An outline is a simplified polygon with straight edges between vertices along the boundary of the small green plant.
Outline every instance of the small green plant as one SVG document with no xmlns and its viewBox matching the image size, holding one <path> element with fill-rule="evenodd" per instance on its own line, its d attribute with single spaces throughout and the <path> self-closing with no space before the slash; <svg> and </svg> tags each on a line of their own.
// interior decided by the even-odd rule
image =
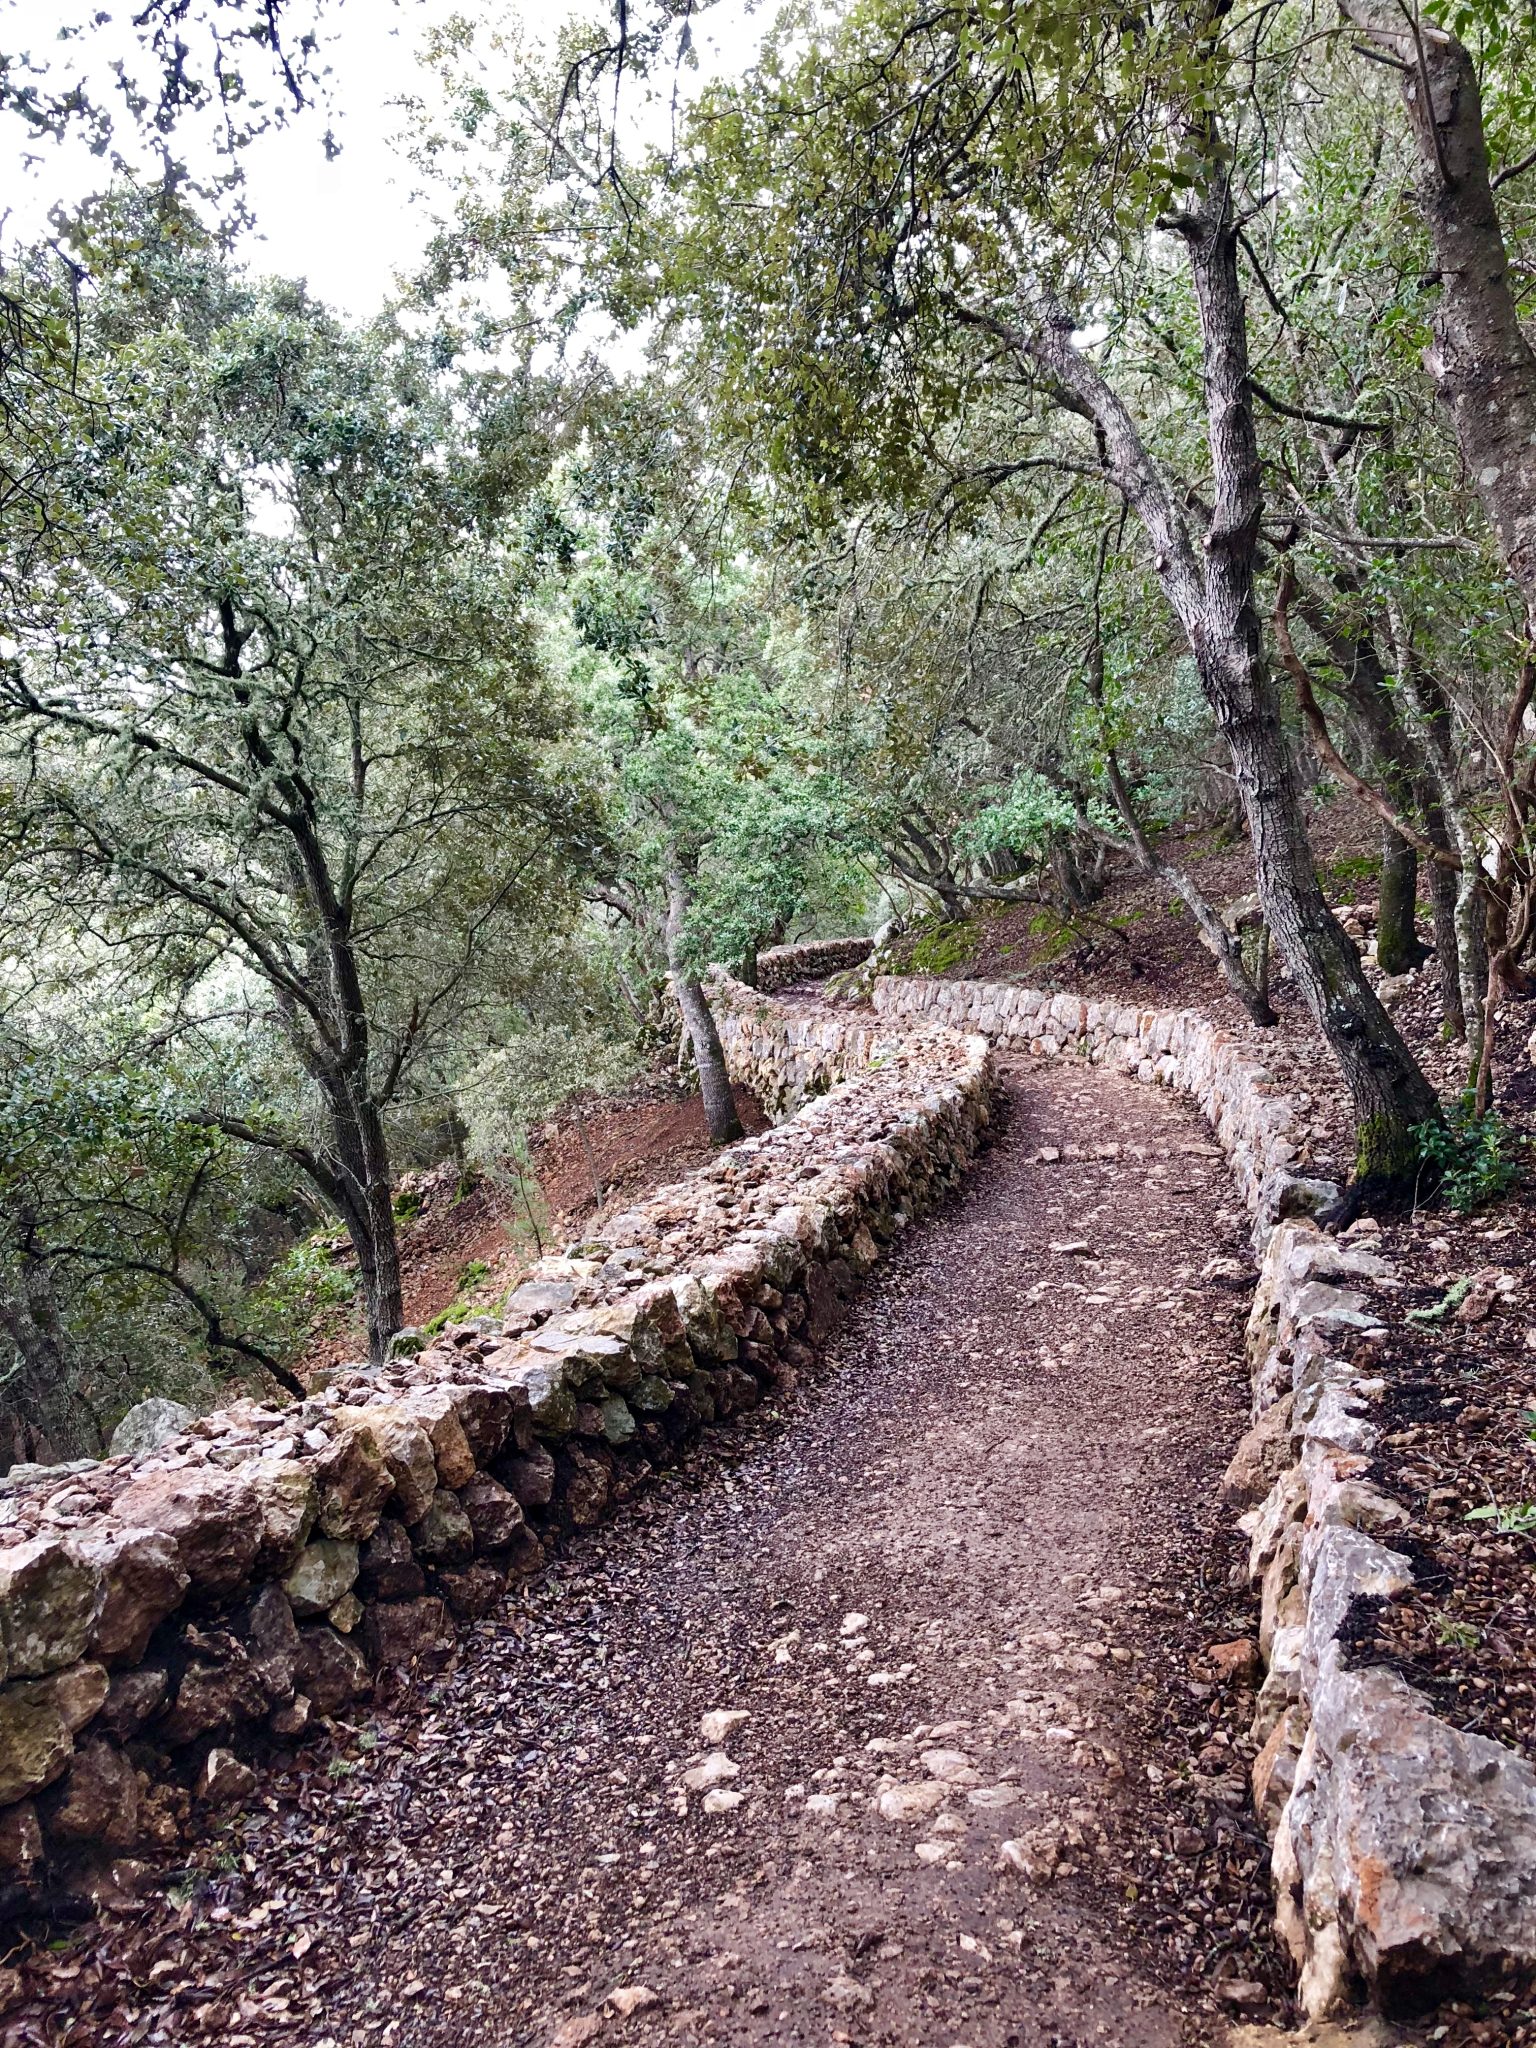
<svg viewBox="0 0 1536 2048">
<path fill-rule="evenodd" d="M 393 1199 L 392 1208 L 396 1221 L 403 1224 L 413 1221 L 420 1213 L 423 1206 L 423 1196 L 418 1188 L 408 1188 L 398 1191 Z"/>
<path fill-rule="evenodd" d="M 1444 1123 L 1427 1123 L 1414 1127 L 1425 1177 L 1437 1188 L 1449 1207 L 1460 1214 L 1469 1214 L 1520 1185 L 1524 1172 L 1513 1153 L 1525 1142 L 1492 1110 L 1476 1116 L 1465 1101 L 1454 1105 Z"/>
<path fill-rule="evenodd" d="M 1468 1512 L 1467 1521 L 1481 1521 L 1491 1523 L 1496 1533 L 1522 1535 L 1536 1533 L 1536 1503 L 1528 1502 L 1515 1503 L 1505 1506 L 1494 1501 Z"/>
<path fill-rule="evenodd" d="M 1442 1646 L 1469 1652 L 1476 1649 L 1480 1641 L 1479 1631 L 1470 1624 L 1455 1620 L 1448 1616 L 1441 1615 L 1436 1618 L 1436 1632 L 1438 1640 Z"/>
<path fill-rule="evenodd" d="M 1329 863 L 1325 870 L 1328 879 L 1339 889 L 1357 884 L 1379 882 L 1381 863 L 1379 857 L 1361 855 L 1341 857 Z"/>
<path fill-rule="evenodd" d="M 488 1275 L 490 1268 L 486 1261 L 478 1259 L 474 1259 L 467 1262 L 458 1274 L 457 1287 L 461 1295 L 469 1292 Z"/>
</svg>

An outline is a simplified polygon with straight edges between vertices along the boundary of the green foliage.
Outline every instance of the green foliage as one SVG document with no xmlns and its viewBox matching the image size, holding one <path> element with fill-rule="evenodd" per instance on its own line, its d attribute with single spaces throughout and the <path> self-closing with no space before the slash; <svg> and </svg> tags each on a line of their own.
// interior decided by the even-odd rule
<svg viewBox="0 0 1536 2048">
<path fill-rule="evenodd" d="M 1417 1126 L 1413 1134 L 1420 1149 L 1423 1177 L 1451 1208 L 1461 1214 L 1471 1213 L 1522 1185 L 1526 1173 L 1516 1153 L 1525 1150 L 1525 1141 L 1495 1111 L 1477 1115 L 1465 1101 L 1454 1106 L 1444 1123 Z"/>
<path fill-rule="evenodd" d="M 901 971 L 922 975 L 940 976 L 963 964 L 974 954 L 980 937 L 979 927 L 972 921 L 953 923 L 935 919 L 919 929 L 906 949 Z"/>
<path fill-rule="evenodd" d="M 1536 1534 L 1536 1503 L 1526 1502 L 1503 1504 L 1492 1502 L 1468 1512 L 1466 1520 L 1490 1523 L 1499 1535 L 1525 1535 Z"/>
</svg>

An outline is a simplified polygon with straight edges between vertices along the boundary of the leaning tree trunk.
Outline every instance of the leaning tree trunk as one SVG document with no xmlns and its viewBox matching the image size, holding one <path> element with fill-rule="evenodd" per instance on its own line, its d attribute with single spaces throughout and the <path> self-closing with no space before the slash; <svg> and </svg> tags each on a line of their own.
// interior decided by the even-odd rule
<svg viewBox="0 0 1536 2048">
<path fill-rule="evenodd" d="M 1219 730 L 1227 744 L 1251 839 L 1261 904 L 1276 943 L 1347 1085 L 1356 1119 L 1356 1169 L 1362 1198 L 1411 1190 L 1420 1157 L 1415 1127 L 1441 1118 L 1439 1101 L 1372 989 L 1354 947 L 1326 904 L 1307 835 L 1299 785 L 1283 733 L 1278 692 L 1265 655 L 1253 584 L 1263 496 L 1248 370 L 1246 315 L 1237 268 L 1237 224 L 1214 136 L 1203 136 L 1216 187 L 1193 212 L 1170 223 L 1185 239 L 1196 289 L 1202 335 L 1207 423 L 1215 490 L 1210 522 L 1198 554 L 1188 526 L 1127 409 L 1086 351 L 1075 345 L 1072 315 L 1051 300 L 1029 333 L 1014 338 L 1095 426 L 1105 470 L 1148 535 L 1159 580 L 1180 619 Z"/>
<path fill-rule="evenodd" d="M 1249 372 L 1246 316 L 1238 270 L 1237 224 L 1225 178 L 1183 227 L 1199 309 L 1204 359 L 1208 432 L 1216 488 L 1212 522 L 1205 539 L 1204 604 L 1193 649 L 1208 700 L 1228 743 L 1252 838 L 1259 890 L 1267 920 L 1300 992 L 1345 1076 L 1356 1119 L 1356 1174 L 1362 1196 L 1411 1184 L 1421 1155 L 1415 1127 L 1440 1118 L 1439 1100 L 1366 979 L 1357 951 L 1326 903 L 1306 829 L 1299 786 L 1282 727 L 1278 694 L 1265 654 L 1255 594 L 1255 562 L 1263 499 Z"/>
<path fill-rule="evenodd" d="M 709 1135 L 714 1145 L 731 1144 L 744 1136 L 719 1036 L 702 986 L 685 961 L 682 935 L 688 907 L 687 884 L 679 869 L 668 874 L 668 911 L 666 923 L 666 943 L 669 971 L 693 1051 Z"/>
</svg>

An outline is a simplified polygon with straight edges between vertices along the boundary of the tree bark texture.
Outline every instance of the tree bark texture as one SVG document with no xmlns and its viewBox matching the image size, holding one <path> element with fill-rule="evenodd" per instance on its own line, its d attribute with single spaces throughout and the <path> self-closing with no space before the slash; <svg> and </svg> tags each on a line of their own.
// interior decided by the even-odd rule
<svg viewBox="0 0 1536 2048">
<path fill-rule="evenodd" d="M 724 1146 L 745 1136 L 737 1110 L 720 1040 L 702 985 L 685 963 L 681 938 L 689 904 L 686 880 L 678 869 L 668 874 L 668 910 L 666 924 L 666 947 L 671 980 L 693 1051 L 711 1143 Z"/>
</svg>

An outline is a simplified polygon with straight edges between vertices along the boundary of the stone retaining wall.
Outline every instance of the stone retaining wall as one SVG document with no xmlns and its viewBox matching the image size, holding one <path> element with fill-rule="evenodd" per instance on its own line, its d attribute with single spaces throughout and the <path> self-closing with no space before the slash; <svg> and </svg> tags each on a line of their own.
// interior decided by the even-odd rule
<svg viewBox="0 0 1536 2048">
<path fill-rule="evenodd" d="M 873 953 L 874 943 L 869 937 L 804 942 L 765 950 L 757 956 L 757 986 L 762 993 L 769 993 L 798 982 L 822 980 L 836 973 L 861 965 Z"/>
<path fill-rule="evenodd" d="M 911 1018 L 981 1033 L 997 1046 L 1046 1056 L 1071 1051 L 1190 1096 L 1207 1120 L 1255 1220 L 1256 1242 L 1287 1213 L 1316 1213 L 1339 1196 L 1336 1185 L 1296 1174 L 1301 1117 L 1272 1075 L 1228 1032 L 1195 1011 L 1154 1012 L 1111 1000 L 1101 1001 L 996 983 L 879 976 L 872 989 L 873 1008 L 884 1018 Z"/>
<path fill-rule="evenodd" d="M 323 1390 L 286 1409 L 239 1401 L 144 1453 L 0 1482 L 0 1888 L 14 1908 L 46 1869 L 75 1883 L 141 1845 L 174 1849 L 198 1807 L 243 1799 L 256 1781 L 231 1744 L 252 1755 L 368 1693 L 378 1673 L 451 1654 L 457 1625 L 491 1611 L 510 1581 L 536 1571 L 563 1530 L 591 1525 L 644 1484 L 706 1422 L 730 1416 L 789 1384 L 883 1247 L 957 1181 L 987 1124 L 993 1081 L 986 1041 L 941 1029 L 905 1033 L 879 1045 L 865 1023 L 835 1019 L 820 1026 L 813 1059 L 767 1092 L 806 1103 L 797 1115 L 607 1221 L 573 1256 L 546 1259 L 496 1316 L 448 1329 L 424 1353 L 377 1368 L 343 1367 Z M 799 1025 L 756 992 L 723 982 L 716 993 L 737 1055 L 768 1086 L 776 1045 L 788 1068 Z"/>
<path fill-rule="evenodd" d="M 1456 1729 L 1392 1669 L 1362 1660 L 1351 1647 L 1353 1625 L 1413 1581 L 1408 1509 L 1373 1483 L 1373 1454 L 1381 1439 L 1379 1347 L 1387 1335 L 1372 1298 L 1396 1280 L 1363 1224 L 1336 1241 L 1305 1222 L 1286 1222 L 1271 1235 L 1248 1328 L 1257 1418 L 1225 1477 L 1224 1496 L 1245 1508 L 1252 1580 L 1261 1591 L 1260 1651 L 1267 1669 L 1252 1734 L 1261 1747 L 1252 1770 L 1255 1803 L 1270 1833 L 1279 1925 L 1299 1968 L 1301 2005 L 1315 2019 L 1347 2006 L 1362 1990 L 1390 2009 L 1407 2009 L 1462 1982 L 1496 1980 L 1507 1963 L 1536 1964 L 1536 1773 L 1522 1756 L 1495 1741 Z"/>
<path fill-rule="evenodd" d="M 1299 1115 L 1268 1073 L 1228 1034 L 1195 1012 L 1159 1013 L 999 984 L 879 978 L 872 995 L 881 1017 L 934 1020 L 1040 1056 L 1076 1052 L 1191 1096 L 1209 1122 L 1253 1214 L 1261 1269 L 1248 1329 L 1255 1418 L 1223 1481 L 1223 1498 L 1241 1508 L 1260 1605 L 1260 1651 L 1266 1674 L 1257 1702 L 1252 1792 L 1271 1839 L 1278 1924 L 1298 1966 L 1300 2002 L 1313 2020 L 1346 2009 L 1363 1995 L 1394 2009 L 1536 1962 L 1536 1770 L 1514 1750 L 1439 1719 L 1429 1700 L 1387 1667 L 1357 1661 L 1350 1634 L 1369 1604 L 1412 1583 L 1413 1560 L 1394 1540 L 1411 1519 L 1407 1508 L 1373 1484 L 1373 1454 L 1383 1432 L 1372 1414 L 1386 1390 L 1377 1349 L 1387 1333 L 1371 1297 L 1396 1277 L 1372 1248 L 1375 1226 L 1363 1221 L 1336 1239 L 1311 1220 L 1339 1191 L 1293 1172 Z"/>
</svg>

